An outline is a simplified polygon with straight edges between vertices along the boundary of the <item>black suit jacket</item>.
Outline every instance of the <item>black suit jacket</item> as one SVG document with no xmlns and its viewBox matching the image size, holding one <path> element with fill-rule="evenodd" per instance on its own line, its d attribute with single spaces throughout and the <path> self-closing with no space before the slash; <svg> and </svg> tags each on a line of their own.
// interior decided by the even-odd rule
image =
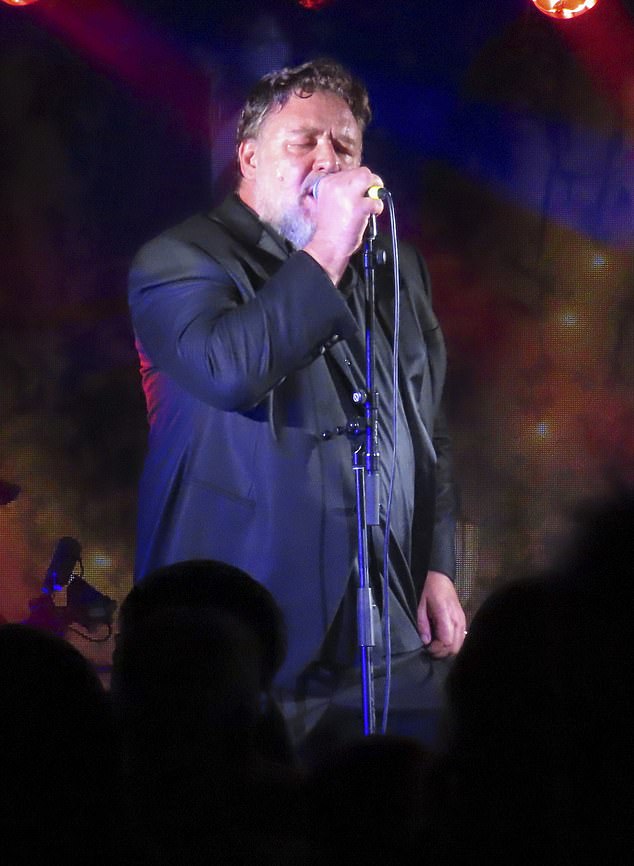
<svg viewBox="0 0 634 866">
<path fill-rule="evenodd" d="M 148 409 L 149 447 L 140 486 L 136 570 L 137 578 L 162 565 L 191 558 L 215 558 L 238 565 L 268 587 L 279 603 L 287 622 L 289 653 L 278 680 L 291 687 L 298 673 L 315 657 L 342 598 L 356 555 L 355 495 L 349 444 L 344 436 L 325 441 L 320 434 L 347 421 L 325 355 L 348 377 L 352 376 L 344 341 L 359 328 L 342 294 L 308 253 L 288 251 L 234 195 L 209 214 L 195 216 L 144 246 L 131 268 L 129 297 Z M 453 573 L 453 515 L 448 443 L 439 408 L 445 372 L 445 346 L 430 304 L 428 274 L 416 252 L 402 244 L 401 347 L 402 385 L 416 460 L 416 502 L 412 553 L 413 599 L 419 593 L 428 567 Z M 393 328 L 393 304 L 385 273 L 377 283 L 377 312 L 389 334 Z"/>
</svg>

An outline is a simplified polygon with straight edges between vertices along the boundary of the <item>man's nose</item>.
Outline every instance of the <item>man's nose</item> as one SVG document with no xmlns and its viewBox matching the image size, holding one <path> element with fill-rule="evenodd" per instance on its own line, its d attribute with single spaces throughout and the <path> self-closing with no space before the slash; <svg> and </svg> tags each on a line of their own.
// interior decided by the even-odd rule
<svg viewBox="0 0 634 866">
<path fill-rule="evenodd" d="M 327 139 L 323 139 L 318 142 L 315 152 L 313 166 L 313 170 L 320 171 L 328 173 L 335 172 L 340 170 L 340 164 L 338 156 L 331 140 Z"/>
</svg>

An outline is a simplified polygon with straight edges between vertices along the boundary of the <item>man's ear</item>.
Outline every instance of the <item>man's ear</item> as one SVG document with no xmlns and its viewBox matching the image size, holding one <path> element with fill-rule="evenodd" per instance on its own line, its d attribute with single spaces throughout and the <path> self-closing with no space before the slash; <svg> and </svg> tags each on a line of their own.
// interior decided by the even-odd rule
<svg viewBox="0 0 634 866">
<path fill-rule="evenodd" d="M 257 164 L 257 144 L 256 140 L 252 138 L 248 138 L 241 141 L 238 147 L 238 160 L 242 177 L 247 180 L 251 180 L 254 178 Z"/>
</svg>

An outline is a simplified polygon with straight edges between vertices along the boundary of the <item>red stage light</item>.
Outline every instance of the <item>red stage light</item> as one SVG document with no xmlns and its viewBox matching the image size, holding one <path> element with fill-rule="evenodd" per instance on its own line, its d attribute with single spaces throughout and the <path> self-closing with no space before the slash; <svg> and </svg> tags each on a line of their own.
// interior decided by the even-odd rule
<svg viewBox="0 0 634 866">
<path fill-rule="evenodd" d="M 568 19 L 578 17 L 593 8 L 599 0 L 533 0 L 534 5 L 543 13 L 551 17 L 562 19 Z"/>
<path fill-rule="evenodd" d="M 298 4 L 308 9 L 316 10 L 322 8 L 332 1 L 330 0 L 298 0 Z"/>
<path fill-rule="evenodd" d="M 15 6 L 24 6 L 29 5 L 38 1 L 36 0 L 2 0 L 6 5 Z"/>
</svg>

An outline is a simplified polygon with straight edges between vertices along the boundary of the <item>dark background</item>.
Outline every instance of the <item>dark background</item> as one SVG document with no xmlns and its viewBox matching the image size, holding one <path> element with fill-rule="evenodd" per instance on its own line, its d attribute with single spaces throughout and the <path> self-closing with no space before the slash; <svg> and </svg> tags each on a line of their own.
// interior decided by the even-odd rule
<svg viewBox="0 0 634 866">
<path fill-rule="evenodd" d="M 450 357 L 447 397 L 461 494 L 459 591 L 470 614 L 494 585 L 549 562 L 568 528 L 572 508 L 582 499 L 634 481 L 634 204 L 634 44 L 631 3 L 601 0 L 596 8 L 572 22 L 555 21 L 536 11 L 529 0 L 438 3 L 341 0 L 301 5 L 291 0 L 250 3 L 191 0 L 43 0 L 22 9 L 0 3 L 0 384 L 0 479 L 22 488 L 14 502 L 0 507 L 0 614 L 10 620 L 24 619 L 60 535 L 74 535 L 83 546 L 87 580 L 119 601 L 131 583 L 136 485 L 147 431 L 126 304 L 126 273 L 133 252 L 156 232 L 215 201 L 232 186 L 235 115 L 253 80 L 272 68 L 322 54 L 336 57 L 368 82 L 375 117 L 366 141 L 366 160 L 393 191 L 401 234 L 416 243 L 428 260 Z"/>
</svg>

